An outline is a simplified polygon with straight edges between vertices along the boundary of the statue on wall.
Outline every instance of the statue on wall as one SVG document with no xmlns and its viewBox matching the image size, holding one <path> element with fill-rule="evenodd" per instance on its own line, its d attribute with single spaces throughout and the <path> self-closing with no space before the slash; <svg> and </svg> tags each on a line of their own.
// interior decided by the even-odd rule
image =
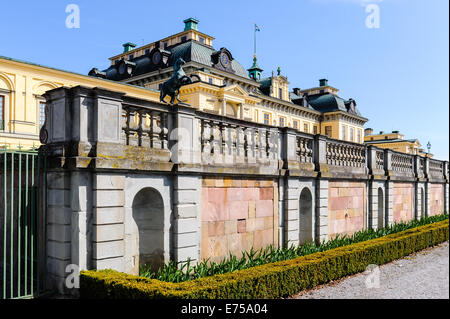
<svg viewBox="0 0 450 319">
<path fill-rule="evenodd" d="M 191 77 L 187 76 L 182 67 L 186 62 L 182 58 L 178 58 L 174 65 L 174 73 L 170 79 L 163 83 L 161 88 L 160 101 L 165 103 L 164 99 L 167 95 L 171 97 L 170 104 L 174 106 L 175 98 L 179 104 L 187 105 L 179 99 L 180 91 L 180 87 L 184 85 L 192 84 L 193 80 Z"/>
</svg>

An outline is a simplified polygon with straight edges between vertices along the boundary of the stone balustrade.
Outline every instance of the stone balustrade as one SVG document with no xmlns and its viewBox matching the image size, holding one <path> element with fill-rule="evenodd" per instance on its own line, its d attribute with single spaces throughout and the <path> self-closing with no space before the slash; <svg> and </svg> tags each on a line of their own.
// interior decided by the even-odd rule
<svg viewBox="0 0 450 319">
<path fill-rule="evenodd" d="M 211 173 L 226 172 L 277 175 L 279 169 L 285 168 L 295 175 L 313 176 L 318 173 L 331 178 L 355 178 L 355 174 L 363 178 L 368 174 L 383 176 L 444 179 L 448 178 L 448 165 L 444 162 L 354 143 L 331 139 L 321 135 L 313 135 L 286 128 L 280 128 L 202 112 L 183 106 L 169 106 L 128 97 L 121 93 L 95 88 L 76 87 L 55 89 L 46 93 L 49 108 L 42 134 L 44 144 L 51 145 L 54 153 L 68 157 L 86 157 L 83 161 L 77 159 L 75 166 L 104 165 L 104 167 L 171 170 L 176 164 L 179 170 L 193 170 Z"/>
<path fill-rule="evenodd" d="M 353 167 L 364 167 L 366 164 L 366 149 L 364 145 L 360 145 L 352 143 L 333 140 L 328 140 L 327 143 L 326 154 L 327 164 L 336 166 Z"/>
</svg>

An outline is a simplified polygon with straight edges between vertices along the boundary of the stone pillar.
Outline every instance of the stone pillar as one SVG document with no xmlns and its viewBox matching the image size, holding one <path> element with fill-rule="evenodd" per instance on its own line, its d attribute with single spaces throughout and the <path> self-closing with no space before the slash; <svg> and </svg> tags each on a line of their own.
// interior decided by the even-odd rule
<svg viewBox="0 0 450 319">
<path fill-rule="evenodd" d="M 239 104 L 239 119 L 243 120 L 244 118 L 244 104 L 240 103 L 242 104 Z"/>
<path fill-rule="evenodd" d="M 444 213 L 449 214 L 449 183 L 445 183 L 444 186 Z"/>
<path fill-rule="evenodd" d="M 386 189 L 385 193 L 386 206 L 385 204 L 386 210 L 386 214 L 385 219 L 387 216 L 387 221 L 388 225 L 392 225 L 394 222 L 394 182 L 390 180 L 389 179 L 386 183 Z"/>
<path fill-rule="evenodd" d="M 72 235 L 71 226 L 72 220 L 70 202 L 70 172 L 50 171 L 47 174 L 47 236 L 46 240 L 47 252 L 47 258 L 46 262 L 47 272 L 47 281 L 46 286 L 51 289 L 55 289 L 59 293 L 63 294 L 68 292 L 65 285 L 65 280 L 67 275 L 66 271 L 66 267 L 72 263 L 71 258 L 71 239 Z"/>
<path fill-rule="evenodd" d="M 170 140 L 169 147 L 171 151 L 171 157 L 173 163 L 180 164 L 197 164 L 201 162 L 201 147 L 199 131 L 199 122 L 195 115 L 195 109 L 178 106 L 174 106 L 174 110 L 171 117 L 169 117 L 169 124 Z"/>
<path fill-rule="evenodd" d="M 378 229 L 379 225 L 378 224 L 378 191 L 377 187 L 378 183 L 373 181 L 369 181 L 369 187 L 368 191 L 369 201 L 368 200 L 369 206 L 369 216 L 368 220 L 369 224 L 368 227 L 374 229 Z M 382 224 L 381 227 L 383 226 Z"/>
<path fill-rule="evenodd" d="M 299 165 L 297 157 L 297 136 L 295 130 L 288 128 L 283 128 L 279 144 L 280 146 L 280 158 L 283 160 L 285 169 L 298 169 Z"/>
<path fill-rule="evenodd" d="M 284 228 L 284 241 L 285 247 L 289 247 L 293 245 L 298 247 L 299 241 L 299 182 L 298 178 L 288 178 L 286 182 L 285 189 L 285 205 Z"/>
<path fill-rule="evenodd" d="M 278 243 L 280 247 L 284 247 L 285 243 L 285 219 L 287 214 L 285 202 L 285 193 L 286 189 L 285 184 L 285 179 L 283 178 L 279 178 L 278 189 L 278 208 L 279 206 L 278 213 Z"/>
<path fill-rule="evenodd" d="M 180 175 L 175 177 L 174 184 L 174 203 L 173 207 L 174 211 L 174 223 L 173 242 L 174 260 L 177 262 L 184 262 L 190 258 L 194 264 L 199 261 L 200 257 L 201 223 L 201 206 L 202 180 L 201 176 L 196 176 Z"/>
<path fill-rule="evenodd" d="M 98 173 L 93 176 L 93 207 L 92 236 L 93 245 L 92 262 L 92 266 L 96 269 L 113 269 L 121 272 L 126 271 L 125 266 L 125 232 L 124 215 L 125 193 L 125 176 L 103 173 Z"/>
<path fill-rule="evenodd" d="M 329 189 L 328 191 L 329 184 L 328 179 L 326 179 L 328 168 L 326 160 L 326 137 L 321 135 L 315 135 L 314 152 L 314 161 L 316 168 L 319 172 L 319 176 L 316 183 L 315 193 L 316 205 L 315 219 L 316 231 L 316 242 L 328 241 L 328 199 Z"/>
<path fill-rule="evenodd" d="M 222 116 L 226 116 L 226 105 L 227 101 L 224 97 L 222 100 L 221 113 Z"/>
<path fill-rule="evenodd" d="M 90 257 L 91 253 L 91 243 L 92 201 L 92 182 L 91 173 L 88 172 L 75 171 L 71 173 L 70 187 L 71 203 L 71 262 L 79 267 L 80 270 L 86 270 L 92 267 Z"/>
<path fill-rule="evenodd" d="M 444 188 L 444 211 L 447 215 L 449 212 L 449 162 L 444 162 L 444 177 L 445 181 Z"/>
</svg>

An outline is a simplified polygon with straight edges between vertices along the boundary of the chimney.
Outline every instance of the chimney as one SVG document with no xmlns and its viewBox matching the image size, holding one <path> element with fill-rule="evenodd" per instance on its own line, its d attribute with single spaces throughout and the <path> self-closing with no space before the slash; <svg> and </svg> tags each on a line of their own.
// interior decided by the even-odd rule
<svg viewBox="0 0 450 319">
<path fill-rule="evenodd" d="M 367 128 L 366 130 L 365 128 L 364 134 L 365 132 L 365 136 L 369 136 L 373 135 L 373 129 L 371 128 Z"/>
<path fill-rule="evenodd" d="M 320 79 L 319 81 L 320 87 L 328 86 L 328 80 L 326 79 Z"/>
<path fill-rule="evenodd" d="M 123 43 L 124 51 L 123 53 L 126 53 L 133 50 L 136 46 L 136 44 L 129 42 L 128 42 L 124 44 Z"/>
<path fill-rule="evenodd" d="M 189 18 L 185 20 L 184 19 L 185 27 L 184 31 L 193 30 L 198 31 L 198 26 L 199 20 L 193 19 L 195 18 Z"/>
</svg>

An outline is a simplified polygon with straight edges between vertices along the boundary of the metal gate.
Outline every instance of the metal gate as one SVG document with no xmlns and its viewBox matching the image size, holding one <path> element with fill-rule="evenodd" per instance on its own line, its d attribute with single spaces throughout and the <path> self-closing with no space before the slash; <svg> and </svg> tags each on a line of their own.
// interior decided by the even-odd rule
<svg viewBox="0 0 450 319">
<path fill-rule="evenodd" d="M 44 291 L 44 287 L 45 251 L 45 200 L 40 200 L 45 198 L 45 173 L 46 164 L 45 157 L 35 149 L 27 151 L 2 148 L 0 152 L 0 287 L 0 299 L 21 298 L 29 298 L 36 297 Z"/>
</svg>

